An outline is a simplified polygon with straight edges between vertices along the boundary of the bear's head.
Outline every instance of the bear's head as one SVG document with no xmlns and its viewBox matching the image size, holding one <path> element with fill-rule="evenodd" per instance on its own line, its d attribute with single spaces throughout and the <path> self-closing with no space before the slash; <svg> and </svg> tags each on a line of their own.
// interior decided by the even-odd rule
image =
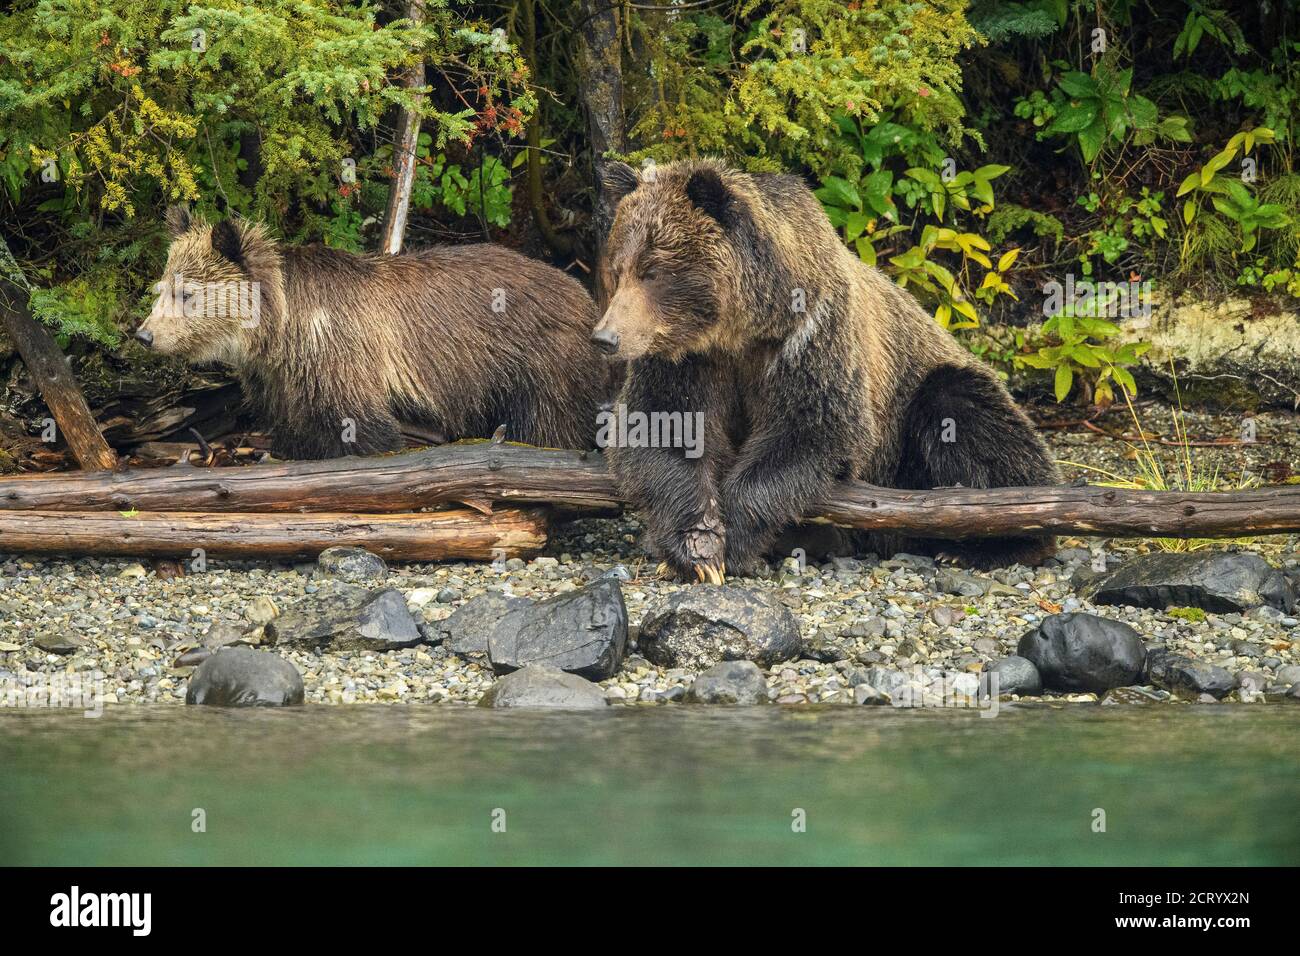
<svg viewBox="0 0 1300 956">
<path fill-rule="evenodd" d="M 735 244 L 747 232 L 743 176 L 712 160 L 668 164 L 639 172 L 624 163 L 611 164 L 602 183 L 606 198 L 616 209 L 602 264 L 602 278 L 609 305 L 593 331 L 593 340 L 612 358 L 628 362 L 649 355 L 677 361 L 684 355 L 727 346 L 732 335 L 730 319 L 738 302 L 741 269 Z"/>
<path fill-rule="evenodd" d="M 232 218 L 212 225 L 191 215 L 185 207 L 173 207 L 166 213 L 171 240 L 164 274 L 155 287 L 158 296 L 150 313 L 134 334 L 139 341 L 162 354 L 179 356 L 195 363 L 222 361 L 238 365 L 247 354 L 250 345 L 281 295 L 280 257 L 276 245 L 262 225 Z"/>
</svg>

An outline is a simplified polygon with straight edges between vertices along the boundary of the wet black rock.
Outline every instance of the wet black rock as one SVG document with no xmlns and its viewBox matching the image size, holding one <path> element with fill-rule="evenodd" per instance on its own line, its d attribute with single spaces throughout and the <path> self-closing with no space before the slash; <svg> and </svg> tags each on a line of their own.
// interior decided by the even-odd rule
<svg viewBox="0 0 1300 956">
<path fill-rule="evenodd" d="M 487 653 L 489 639 L 498 622 L 509 612 L 531 606 L 534 602 L 528 598 L 508 596 L 497 592 L 487 592 L 470 600 L 445 619 L 429 623 L 427 627 L 435 637 L 454 653 L 462 656 Z"/>
<path fill-rule="evenodd" d="M 382 558 L 362 548 L 348 547 L 331 547 L 321 552 L 317 560 L 316 569 L 323 575 L 360 583 L 381 580 L 387 577 L 388 569 Z"/>
<path fill-rule="evenodd" d="M 1017 650 L 1018 655 L 1027 659 L 1036 667 L 1046 688 L 1065 691 L 1099 692 L 1136 683 L 1142 674 L 1147 652 L 1136 631 L 1127 624 L 1079 612 L 1047 616 L 1038 627 L 1021 637 Z"/>
<path fill-rule="evenodd" d="M 336 651 L 383 651 L 410 647 L 424 640 L 402 594 L 395 589 L 387 588 L 371 590 L 346 586 L 333 594 L 312 596 L 266 624 L 265 637 L 268 642 L 329 649 Z"/>
<path fill-rule="evenodd" d="M 767 681 L 759 667 L 750 661 L 726 661 L 709 668 L 697 677 L 686 695 L 686 701 L 710 704 L 738 704 L 753 705 L 768 702 Z"/>
<path fill-rule="evenodd" d="M 1036 696 L 1041 694 L 1043 689 L 1042 677 L 1034 663 L 1025 657 L 1016 655 L 1010 655 L 999 660 L 990 665 L 984 673 L 997 676 L 996 691 L 997 695 L 1012 694 L 1027 696 Z M 994 690 L 992 679 L 985 682 L 984 692 L 992 694 Z"/>
<path fill-rule="evenodd" d="M 640 653 L 659 666 L 703 669 L 728 660 L 749 660 L 765 666 L 798 658 L 803 648 L 797 621 L 790 611 L 766 592 L 731 586 L 701 585 L 672 594 L 648 610 L 641 624 L 638 639 Z"/>
<path fill-rule="evenodd" d="M 496 708 L 586 709 L 605 709 L 607 705 L 604 695 L 599 686 L 578 676 L 553 668 L 534 665 L 524 667 L 500 678 L 489 687 L 479 702 L 480 706 Z"/>
<path fill-rule="evenodd" d="M 1147 665 L 1147 672 L 1152 683 L 1185 697 L 1195 697 L 1201 694 L 1208 694 L 1216 699 L 1221 699 L 1237 686 L 1236 679 L 1222 667 L 1193 660 L 1184 656 L 1167 652 L 1158 652 L 1150 655 Z"/>
<path fill-rule="evenodd" d="M 1216 613 L 1241 612 L 1264 604 L 1289 613 L 1295 606 L 1295 591 L 1284 575 L 1257 554 L 1207 551 L 1186 553 L 1153 553 L 1132 558 L 1091 585 L 1090 596 L 1093 603 L 1157 608 L 1194 607 Z"/>
<path fill-rule="evenodd" d="M 489 638 L 488 655 L 494 671 L 500 675 L 531 664 L 551 666 L 596 681 L 609 678 L 619 671 L 627 648 L 628 620 L 620 586 L 614 578 L 599 580 L 584 588 L 510 611 L 498 621 Z"/>
<path fill-rule="evenodd" d="M 186 696 L 186 704 L 237 707 L 266 707 L 302 705 L 304 697 L 304 686 L 301 676 L 292 663 L 273 653 L 245 648 L 227 648 L 218 651 L 199 664 L 191 677 Z"/>
</svg>

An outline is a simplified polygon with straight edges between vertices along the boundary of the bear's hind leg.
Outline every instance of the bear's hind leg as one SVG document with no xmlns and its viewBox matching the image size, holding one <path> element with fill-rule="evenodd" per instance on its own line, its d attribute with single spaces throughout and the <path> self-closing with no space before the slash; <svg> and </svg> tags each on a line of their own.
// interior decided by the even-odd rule
<svg viewBox="0 0 1300 956">
<path fill-rule="evenodd" d="M 990 370 L 977 366 L 945 366 L 933 370 L 917 389 L 904 415 L 901 454 L 893 485 L 906 490 L 957 486 L 980 488 L 1056 484 L 1060 478 L 1046 446 L 1028 419 Z M 949 556 L 971 566 L 984 569 L 1014 563 L 1035 564 L 1055 552 L 1055 537 L 1041 533 L 1015 537 L 909 541 L 904 549 Z"/>
<path fill-rule="evenodd" d="M 361 406 L 347 409 L 340 408 L 315 410 L 310 418 L 300 418 L 273 426 L 273 452 L 277 458 L 296 460 L 315 460 L 356 455 L 367 455 L 400 450 L 404 445 L 399 423 L 386 408 Z"/>
</svg>

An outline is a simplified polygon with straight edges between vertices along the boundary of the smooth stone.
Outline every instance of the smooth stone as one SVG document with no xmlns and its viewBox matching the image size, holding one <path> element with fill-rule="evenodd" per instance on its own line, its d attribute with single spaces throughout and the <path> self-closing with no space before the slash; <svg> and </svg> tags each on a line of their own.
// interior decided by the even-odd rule
<svg viewBox="0 0 1300 956">
<path fill-rule="evenodd" d="M 1193 607 L 1216 613 L 1241 612 L 1264 604 L 1289 613 L 1295 606 L 1295 591 L 1281 572 L 1255 553 L 1206 551 L 1185 553 L 1153 553 L 1132 558 L 1094 583 L 1090 595 L 1093 603 L 1156 608 Z"/>
<path fill-rule="evenodd" d="M 709 704 L 733 704 L 754 705 L 768 702 L 767 681 L 759 667 L 751 661 L 725 661 L 710 668 L 698 676 L 686 694 L 686 701 Z"/>
<path fill-rule="evenodd" d="M 997 675 L 997 694 L 1013 694 L 1025 696 L 1040 696 L 1043 689 L 1043 681 L 1038 669 L 1033 662 L 1025 657 L 1017 655 L 1010 655 L 991 664 L 984 673 L 990 675 Z M 991 679 L 987 684 L 989 694 L 994 693 Z"/>
<path fill-rule="evenodd" d="M 334 594 L 304 601 L 265 625 L 265 638 L 273 643 L 303 645 L 339 651 L 382 651 L 410 647 L 424 640 L 402 594 L 395 589 L 385 588 L 368 591 L 362 588 L 348 587 Z"/>
<path fill-rule="evenodd" d="M 618 673 L 627 649 L 628 619 L 620 585 L 615 579 L 603 579 L 577 590 L 509 611 L 492 630 L 488 643 L 488 656 L 495 673 L 503 674 L 531 664 L 552 666 L 597 682 Z"/>
<path fill-rule="evenodd" d="M 1290 685 L 1300 683 L 1300 665 L 1288 665 L 1277 670 L 1276 675 L 1276 682 L 1285 685 Z"/>
<path fill-rule="evenodd" d="M 994 582 L 984 578 L 965 572 L 945 567 L 936 574 L 934 584 L 935 589 L 941 593 L 969 597 L 979 597 L 988 594 Z"/>
<path fill-rule="evenodd" d="M 86 646 L 86 641 L 72 631 L 50 634 L 43 634 L 36 637 L 34 641 L 35 646 L 48 653 L 59 655 L 70 655 Z"/>
<path fill-rule="evenodd" d="M 1127 624 L 1081 612 L 1049 615 L 1038 626 L 1021 637 L 1017 650 L 1018 655 L 1027 659 L 1038 669 L 1044 687 L 1056 690 L 1100 693 L 1109 689 L 1137 683 L 1142 674 L 1147 652 L 1137 632 Z"/>
<path fill-rule="evenodd" d="M 1150 679 L 1153 683 L 1170 691 L 1185 696 L 1208 694 L 1218 700 L 1237 687 L 1236 679 L 1222 667 L 1193 660 L 1184 656 L 1163 651 L 1152 653 L 1147 661 L 1147 671 Z"/>
<path fill-rule="evenodd" d="M 698 585 L 672 594 L 648 610 L 641 624 L 638 639 L 640 652 L 648 659 L 659 666 L 705 669 L 726 660 L 750 660 L 764 667 L 797 658 L 803 650 L 798 621 L 788 609 L 764 591 L 727 585 Z"/>
<path fill-rule="evenodd" d="M 358 583 L 362 583 L 386 578 L 389 570 L 382 558 L 362 548 L 348 547 L 330 547 L 321 552 L 317 559 L 316 568 L 324 575 Z"/>
<path fill-rule="evenodd" d="M 502 676 L 489 687 L 479 702 L 479 706 L 495 708 L 578 709 L 605 709 L 608 704 L 600 686 L 578 676 L 555 668 L 531 665 Z"/>
<path fill-rule="evenodd" d="M 196 648 L 192 648 L 179 655 L 173 663 L 173 667 L 177 668 L 197 666 L 213 655 L 213 651 L 206 647 L 200 647 Z"/>
<path fill-rule="evenodd" d="M 292 663 L 273 653 L 243 648 L 226 648 L 215 653 L 199 664 L 191 678 L 186 695 L 186 704 L 238 707 L 264 707 L 301 705 L 305 697 L 302 677 Z"/>
</svg>

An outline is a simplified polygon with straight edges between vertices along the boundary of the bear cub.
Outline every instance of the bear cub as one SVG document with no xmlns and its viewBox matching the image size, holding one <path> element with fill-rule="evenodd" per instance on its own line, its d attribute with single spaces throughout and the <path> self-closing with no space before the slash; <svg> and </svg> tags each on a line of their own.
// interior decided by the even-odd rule
<svg viewBox="0 0 1300 956">
<path fill-rule="evenodd" d="M 646 517 L 650 546 L 679 577 L 720 582 L 725 571 L 745 575 L 837 480 L 848 478 L 903 489 L 1053 484 L 1059 476 L 1043 442 L 995 374 L 935 323 L 910 294 L 846 249 L 812 192 L 794 175 L 741 173 L 715 160 L 697 160 L 661 165 L 643 179 L 628 165 L 613 165 L 604 186 L 616 209 L 601 274 L 610 301 L 592 337 L 612 358 L 629 363 L 618 407 L 647 414 L 703 414 L 703 453 L 690 455 L 664 441 L 607 450 L 623 493 Z M 1053 536 L 1028 532 L 1024 536 L 960 541 L 909 540 L 880 536 L 854 542 L 865 550 L 945 554 L 976 567 L 1038 560 L 1054 551 Z"/>
<path fill-rule="evenodd" d="M 236 219 L 209 224 L 175 207 L 167 213 L 172 239 L 156 305 L 135 334 L 147 347 L 197 363 L 223 362 L 233 366 L 249 403 L 271 432 L 276 457 L 310 459 L 391 451 L 402 448 L 401 422 L 446 440 L 489 436 L 504 423 L 508 440 L 553 447 L 589 447 L 609 373 L 589 338 L 595 315 L 593 302 L 580 284 L 557 269 L 493 244 L 446 246 L 395 256 L 358 255 L 317 245 L 293 246 L 276 242 L 262 225 Z"/>
</svg>

